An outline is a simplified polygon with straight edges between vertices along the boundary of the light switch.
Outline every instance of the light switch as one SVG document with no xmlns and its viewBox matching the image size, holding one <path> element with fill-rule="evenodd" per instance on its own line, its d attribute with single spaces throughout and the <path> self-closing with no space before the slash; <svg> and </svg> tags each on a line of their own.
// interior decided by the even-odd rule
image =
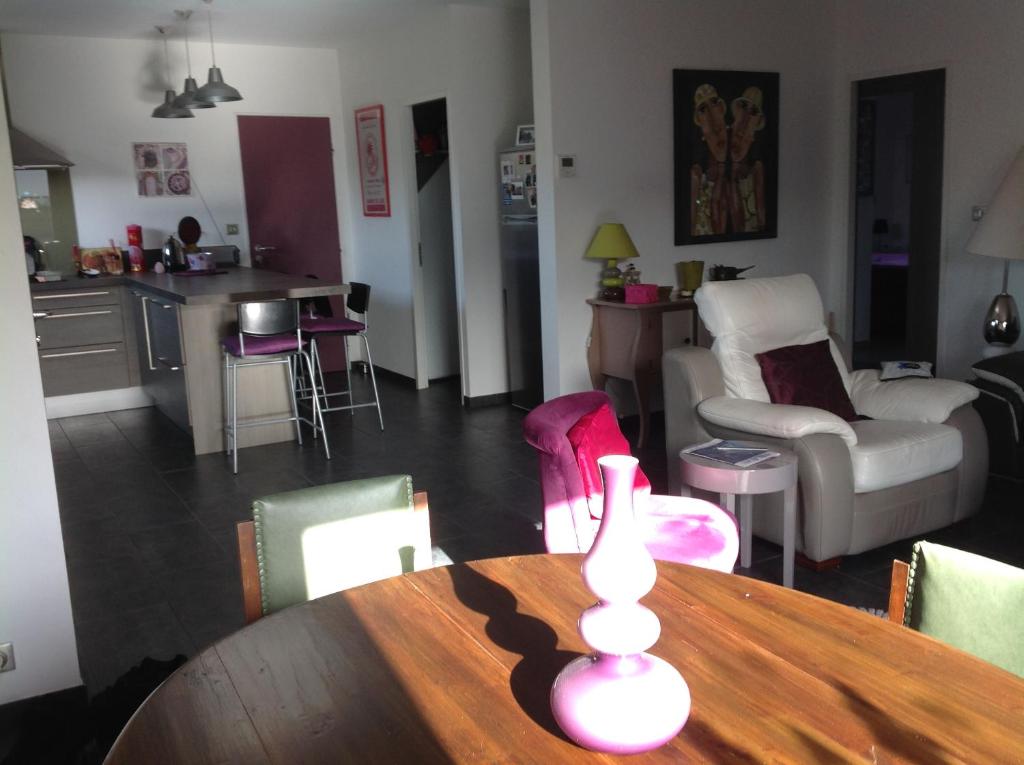
<svg viewBox="0 0 1024 765">
<path fill-rule="evenodd" d="M 226 235 L 239 235 L 239 224 L 226 224 Z"/>
</svg>

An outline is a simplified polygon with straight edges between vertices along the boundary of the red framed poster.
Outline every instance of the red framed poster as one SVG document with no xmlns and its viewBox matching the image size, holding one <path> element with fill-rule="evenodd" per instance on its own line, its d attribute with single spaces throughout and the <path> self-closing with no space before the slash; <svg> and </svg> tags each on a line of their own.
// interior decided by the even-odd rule
<svg viewBox="0 0 1024 765">
<path fill-rule="evenodd" d="M 364 216 L 373 217 L 390 217 L 389 188 L 383 105 L 375 105 L 357 109 L 355 113 L 357 146 L 359 155 L 360 181 Z"/>
</svg>

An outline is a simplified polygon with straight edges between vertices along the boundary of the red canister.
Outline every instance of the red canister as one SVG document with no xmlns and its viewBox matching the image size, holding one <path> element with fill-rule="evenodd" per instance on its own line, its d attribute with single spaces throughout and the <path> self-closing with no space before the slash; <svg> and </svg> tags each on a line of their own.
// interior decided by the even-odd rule
<svg viewBox="0 0 1024 765">
<path fill-rule="evenodd" d="M 133 272 L 140 272 L 144 271 L 144 260 L 142 248 L 142 227 L 136 224 L 131 224 L 127 226 L 127 238 L 130 269 Z"/>
</svg>

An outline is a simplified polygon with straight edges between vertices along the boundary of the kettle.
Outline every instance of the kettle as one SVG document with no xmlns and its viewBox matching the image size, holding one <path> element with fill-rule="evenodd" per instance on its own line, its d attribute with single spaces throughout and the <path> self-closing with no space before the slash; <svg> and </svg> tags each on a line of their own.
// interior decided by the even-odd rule
<svg viewBox="0 0 1024 765">
<path fill-rule="evenodd" d="M 175 237 L 172 235 L 168 237 L 161 250 L 161 258 L 167 272 L 174 271 L 183 270 L 187 268 L 187 264 L 180 244 Z"/>
</svg>

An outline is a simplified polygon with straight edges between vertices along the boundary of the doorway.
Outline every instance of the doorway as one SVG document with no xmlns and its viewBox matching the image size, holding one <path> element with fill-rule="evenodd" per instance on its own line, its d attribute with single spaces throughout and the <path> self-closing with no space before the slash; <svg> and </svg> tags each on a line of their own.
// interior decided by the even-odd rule
<svg viewBox="0 0 1024 765">
<path fill-rule="evenodd" d="M 448 144 L 446 99 L 442 98 L 415 104 L 411 107 L 414 132 L 417 190 L 418 226 L 418 262 L 420 267 L 424 310 L 424 344 L 427 384 L 460 376 L 459 336 L 452 217 L 452 196 Z"/>
<path fill-rule="evenodd" d="M 238 126 L 251 262 L 252 267 L 296 275 L 313 275 L 320 279 L 338 281 L 342 279 L 340 243 L 336 202 L 330 120 L 326 117 L 287 117 L 238 115 Z M 345 362 L 342 344 L 331 342 L 321 346 L 322 367 L 327 371 L 344 370 Z M 333 316 L 344 316 L 344 298 L 334 295 L 330 299 Z"/>
<path fill-rule="evenodd" d="M 880 362 L 903 359 L 936 362 L 940 264 L 944 121 L 945 70 L 941 69 L 859 81 L 855 85 L 856 129 L 854 133 L 855 172 L 854 177 L 855 218 L 853 328 L 853 368 L 877 368 Z"/>
</svg>

